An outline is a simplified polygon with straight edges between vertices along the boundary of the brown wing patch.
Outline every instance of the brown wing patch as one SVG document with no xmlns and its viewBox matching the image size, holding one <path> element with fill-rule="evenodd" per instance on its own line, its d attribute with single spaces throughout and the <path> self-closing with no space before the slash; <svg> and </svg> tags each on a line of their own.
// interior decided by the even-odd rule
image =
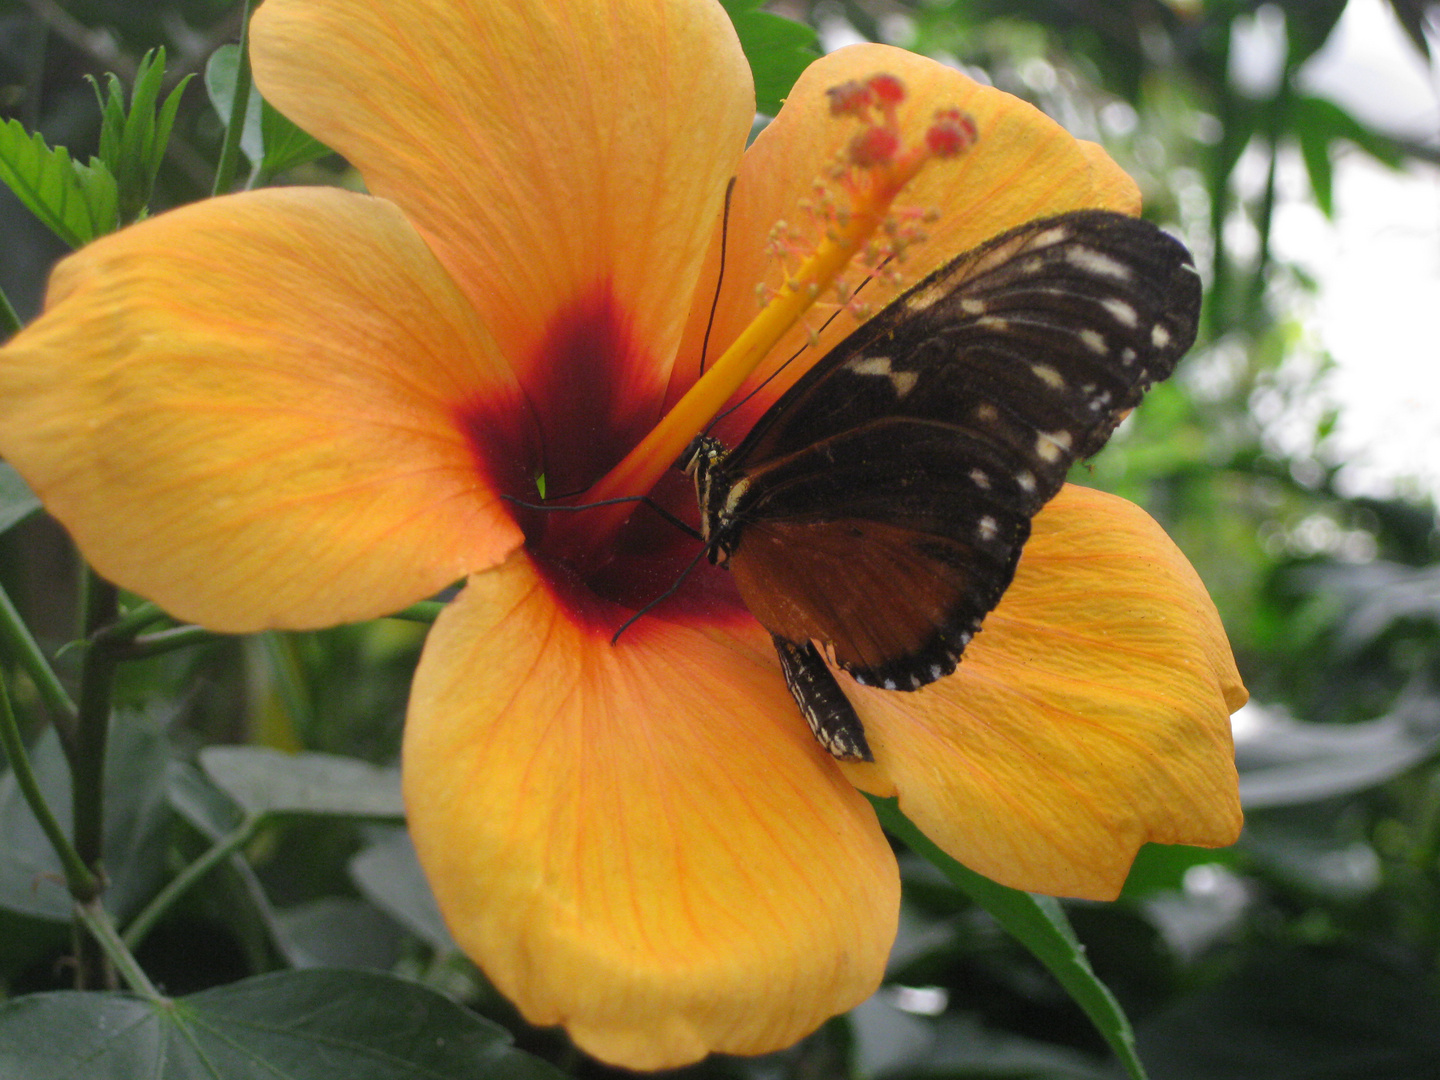
<svg viewBox="0 0 1440 1080">
<path fill-rule="evenodd" d="M 964 647 L 979 625 L 974 613 L 991 610 L 1009 581 L 984 583 L 965 568 L 977 564 L 973 549 L 958 541 L 872 521 L 843 519 L 830 521 L 757 520 L 749 524 L 728 562 L 746 606 L 771 633 L 795 644 L 817 641 L 858 681 L 894 689 L 915 689 L 952 671 Z"/>
</svg>

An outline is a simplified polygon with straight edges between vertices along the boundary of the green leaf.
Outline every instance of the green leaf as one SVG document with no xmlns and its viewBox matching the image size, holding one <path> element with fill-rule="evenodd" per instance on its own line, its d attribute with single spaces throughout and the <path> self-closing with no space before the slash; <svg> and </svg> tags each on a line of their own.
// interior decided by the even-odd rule
<svg viewBox="0 0 1440 1080">
<path fill-rule="evenodd" d="M 261 976 L 160 1004 L 117 993 L 56 992 L 17 998 L 0 1007 L 0 1077 L 54 1080 L 355 1080 L 557 1080 L 565 1075 L 546 1063 L 513 1048 L 507 1032 L 426 987 L 374 972 L 337 971 L 286 972 Z"/>
<path fill-rule="evenodd" d="M 107 74 L 103 93 L 99 81 L 92 80 L 102 116 L 99 158 L 117 179 L 120 223 L 127 224 L 145 216 L 182 92 L 190 77 L 186 76 L 171 93 L 157 115 L 157 105 L 165 71 L 165 51 L 162 47 L 148 51 L 138 65 L 128 109 L 123 86 L 114 74 Z"/>
<path fill-rule="evenodd" d="M 373 818 L 402 818 L 404 814 L 398 768 L 381 769 L 356 759 L 320 753 L 289 754 L 267 748 L 235 746 L 213 746 L 202 750 L 198 758 L 205 773 L 249 814 L 313 814 Z"/>
<path fill-rule="evenodd" d="M 240 57 L 238 44 L 220 46 L 210 57 L 204 73 L 205 86 L 211 103 L 224 125 L 229 124 Z M 252 89 L 248 99 L 241 141 L 241 150 L 253 165 L 262 162 L 264 155 L 264 142 L 260 101 L 260 95 Z"/>
<path fill-rule="evenodd" d="M 1004 887 L 969 869 L 947 855 L 902 814 L 895 800 L 869 797 L 883 826 L 919 855 L 929 861 L 1022 944 L 1053 974 L 1073 1000 L 1086 1012 L 1133 1080 L 1144 1080 L 1146 1073 L 1136 1053 L 1134 1034 L 1127 1017 L 1109 989 L 1096 977 L 1057 900 Z"/>
<path fill-rule="evenodd" d="M 110 879 L 105 896 L 107 906 L 120 919 L 134 913 L 158 888 L 165 871 L 165 855 L 171 817 L 165 794 L 169 757 L 168 745 L 158 723 L 136 715 L 120 713 L 111 726 L 105 778 L 105 857 Z M 58 860 L 8 770 L 0 779 L 0 907 L 36 918 L 69 922 L 72 907 Z M 58 738 L 52 728 L 36 739 L 29 756 L 43 794 L 63 827 L 69 832 L 71 812 L 70 776 Z"/>
<path fill-rule="evenodd" d="M 402 829 L 393 829 L 353 857 L 349 864 L 349 872 L 357 887 L 374 904 L 440 952 L 451 952 L 457 948 L 444 922 L 407 833 Z"/>
<path fill-rule="evenodd" d="M 1417 702 L 1403 704 L 1394 713 L 1375 720 L 1348 724 L 1308 723 L 1281 716 L 1270 717 L 1258 735 L 1242 742 L 1237 751 L 1241 798 L 1246 810 L 1294 805 L 1355 794 L 1383 784 L 1434 758 L 1440 750 L 1440 728 L 1433 720 L 1436 699 L 1427 695 Z"/>
<path fill-rule="evenodd" d="M 813 28 L 759 9 L 761 0 L 721 0 L 734 26 L 753 73 L 758 111 L 774 116 L 803 70 L 818 57 L 817 36 Z"/>
<path fill-rule="evenodd" d="M 30 516 L 41 508 L 41 502 L 16 471 L 7 463 L 0 463 L 0 533 L 2 533 Z"/>
<path fill-rule="evenodd" d="M 270 175 L 319 159 L 332 153 L 331 149 L 302 130 L 267 102 L 262 101 L 263 170 Z"/>
<path fill-rule="evenodd" d="M 1334 216 L 1333 193 L 1333 170 L 1329 152 L 1330 140 L 1326 134 L 1306 125 L 1296 125 L 1296 132 L 1302 157 L 1305 164 L 1316 203 L 1326 217 L 1333 220 Z"/>
<path fill-rule="evenodd" d="M 78 247 L 116 228 L 118 223 L 118 190 L 115 177 L 99 159 L 92 158 L 88 166 L 73 161 L 65 147 L 50 148 L 39 133 L 29 134 L 17 119 L 0 124 L 0 178 L 29 210 L 68 245 Z"/>
<path fill-rule="evenodd" d="M 253 86 L 248 101 L 244 128 L 241 139 L 241 149 L 250 163 L 269 175 L 310 162 L 332 153 L 331 149 L 307 134 L 262 98 Z M 207 64 L 205 79 L 208 95 L 223 123 L 229 124 L 239 60 L 238 45 L 226 45 L 216 50 Z"/>
</svg>

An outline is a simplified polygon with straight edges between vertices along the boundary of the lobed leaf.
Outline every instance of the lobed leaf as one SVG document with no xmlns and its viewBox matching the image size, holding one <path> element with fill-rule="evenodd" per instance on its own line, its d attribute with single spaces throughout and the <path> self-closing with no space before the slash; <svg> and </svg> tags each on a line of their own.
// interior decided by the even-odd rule
<svg viewBox="0 0 1440 1080">
<path fill-rule="evenodd" d="M 512 1048 L 509 1033 L 424 986 L 369 971 L 315 970 L 264 975 L 171 1001 L 151 1002 L 127 994 L 68 991 L 18 997 L 0 1007 L 0 1077 L 43 1077 L 49 1080 L 242 1080 L 248 1078 L 299 1080 L 557 1080 L 564 1075 L 543 1061 Z"/>
<path fill-rule="evenodd" d="M 66 243 L 73 247 L 79 247 L 117 227 L 119 203 L 116 178 L 101 160 L 92 158 L 88 165 L 73 161 L 65 147 L 50 148 L 40 133 L 28 133 L 17 119 L 0 124 L 0 178 L 30 211 Z"/>
</svg>

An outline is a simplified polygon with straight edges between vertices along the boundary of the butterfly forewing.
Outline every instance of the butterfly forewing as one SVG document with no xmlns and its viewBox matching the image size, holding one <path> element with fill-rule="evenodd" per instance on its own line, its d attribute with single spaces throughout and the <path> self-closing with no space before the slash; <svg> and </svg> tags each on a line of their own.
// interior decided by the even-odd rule
<svg viewBox="0 0 1440 1080">
<path fill-rule="evenodd" d="M 952 671 L 965 645 L 1011 581 L 1033 515 L 1059 489 L 1072 462 L 1095 453 L 1154 381 L 1167 377 L 1195 337 L 1200 284 L 1184 246 L 1143 221 L 1103 211 L 1082 211 L 1027 224 L 961 256 L 913 287 L 827 354 L 769 409 L 735 451 L 707 460 L 704 471 L 706 534 L 716 558 L 728 561 L 750 611 L 778 638 L 802 647 L 815 640 L 860 682 L 911 690 Z"/>
</svg>

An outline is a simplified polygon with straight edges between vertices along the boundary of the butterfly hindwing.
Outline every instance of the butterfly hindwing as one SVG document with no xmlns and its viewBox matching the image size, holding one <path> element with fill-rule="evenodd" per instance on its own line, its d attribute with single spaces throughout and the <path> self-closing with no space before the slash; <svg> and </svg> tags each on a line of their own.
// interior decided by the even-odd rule
<svg viewBox="0 0 1440 1080">
<path fill-rule="evenodd" d="M 727 562 L 752 613 L 782 642 L 800 650 L 816 642 L 860 682 L 896 689 L 915 689 L 952 671 L 964 647 L 1010 583 L 1034 513 L 1058 491 L 1072 462 L 1095 453 L 1153 382 L 1168 376 L 1195 336 L 1200 300 L 1199 280 L 1183 246 L 1147 222 L 1106 211 L 1081 211 L 1023 225 L 958 258 L 908 290 L 814 365 L 768 410 L 734 451 L 713 450 L 697 472 L 711 557 Z"/>
</svg>

